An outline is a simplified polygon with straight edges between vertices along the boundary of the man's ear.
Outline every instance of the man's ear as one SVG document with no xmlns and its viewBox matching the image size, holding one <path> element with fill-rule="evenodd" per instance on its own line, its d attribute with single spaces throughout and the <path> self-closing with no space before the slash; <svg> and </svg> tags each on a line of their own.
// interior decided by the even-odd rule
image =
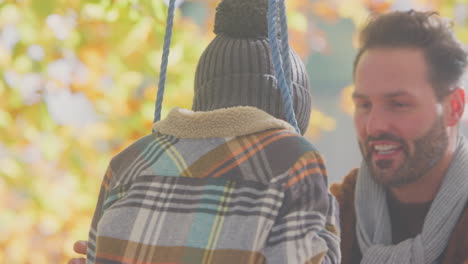
<svg viewBox="0 0 468 264">
<path fill-rule="evenodd" d="M 464 112 L 465 104 L 465 91 L 461 88 L 458 87 L 450 93 L 444 101 L 445 101 L 445 114 L 446 124 L 449 126 L 455 126 L 458 124 L 462 117 Z"/>
</svg>

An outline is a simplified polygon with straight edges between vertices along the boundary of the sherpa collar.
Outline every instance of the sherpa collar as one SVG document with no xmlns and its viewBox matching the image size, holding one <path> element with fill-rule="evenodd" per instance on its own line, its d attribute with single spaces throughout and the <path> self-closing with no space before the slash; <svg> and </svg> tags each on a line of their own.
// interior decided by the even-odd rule
<svg viewBox="0 0 468 264">
<path fill-rule="evenodd" d="M 165 119 L 157 122 L 153 125 L 153 129 L 158 132 L 174 136 L 180 138 L 200 138 L 223 137 L 232 137 L 246 135 L 270 129 L 286 129 L 295 132 L 295 129 L 287 122 L 276 118 L 261 110 L 254 107 L 244 106 L 232 107 L 203 112 L 199 111 L 195 112 L 190 110 L 179 108 L 175 108 L 171 110 Z"/>
</svg>

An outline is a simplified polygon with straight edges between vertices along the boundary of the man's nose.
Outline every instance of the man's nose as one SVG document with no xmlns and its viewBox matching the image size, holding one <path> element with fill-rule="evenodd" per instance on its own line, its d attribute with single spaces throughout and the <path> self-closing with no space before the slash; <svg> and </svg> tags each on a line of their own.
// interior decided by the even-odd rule
<svg viewBox="0 0 468 264">
<path fill-rule="evenodd" d="M 383 133 L 388 132 L 389 128 L 390 121 L 388 117 L 383 110 L 373 108 L 370 112 L 367 119 L 366 129 L 367 135 L 372 136 L 379 135 Z"/>
</svg>

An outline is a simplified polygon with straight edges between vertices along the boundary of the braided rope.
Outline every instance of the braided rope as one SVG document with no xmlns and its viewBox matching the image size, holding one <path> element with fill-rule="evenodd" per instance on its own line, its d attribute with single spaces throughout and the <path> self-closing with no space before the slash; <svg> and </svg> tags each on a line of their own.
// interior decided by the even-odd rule
<svg viewBox="0 0 468 264">
<path fill-rule="evenodd" d="M 272 56 L 275 73 L 283 102 L 284 109 L 287 121 L 295 128 L 298 133 L 300 133 L 296 119 L 293 107 L 290 88 L 285 77 L 282 58 L 280 50 L 278 43 L 278 33 L 277 29 L 278 19 L 278 9 L 277 0 L 269 0 L 268 9 L 268 36 L 269 40 L 272 50 Z M 286 29 L 286 32 L 282 32 L 282 35 L 288 34 Z M 288 53 L 289 55 L 289 48 Z"/>
<path fill-rule="evenodd" d="M 285 0 L 280 0 L 278 4 L 280 20 L 279 22 L 281 27 L 281 55 L 283 64 L 283 68 L 285 77 L 287 84 L 290 89 L 290 93 L 292 96 L 291 71 L 291 62 L 289 42 L 288 33 L 288 26 L 287 22 L 286 11 Z"/>
<path fill-rule="evenodd" d="M 175 0 L 170 0 L 169 4 L 165 35 L 161 65 L 159 79 L 157 97 L 155 105 L 154 122 L 159 121 L 161 117 L 161 113 L 162 105 L 164 94 L 168 62 L 172 32 L 175 6 Z"/>
</svg>

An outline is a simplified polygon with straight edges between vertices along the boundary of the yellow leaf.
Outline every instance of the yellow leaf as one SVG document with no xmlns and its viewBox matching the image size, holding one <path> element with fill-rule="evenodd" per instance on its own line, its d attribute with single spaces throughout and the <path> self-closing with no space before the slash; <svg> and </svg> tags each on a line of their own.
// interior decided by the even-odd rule
<svg viewBox="0 0 468 264">
<path fill-rule="evenodd" d="M 342 90 L 340 97 L 340 108 L 346 113 L 350 115 L 353 115 L 354 113 L 354 104 L 352 98 L 352 94 L 354 91 L 354 85 L 349 85 Z"/>
<path fill-rule="evenodd" d="M 336 9 L 333 5 L 333 4 L 328 1 L 321 0 L 321 1 L 314 2 L 311 7 L 314 14 L 328 21 L 335 21 L 339 18 L 338 13 Z"/>
</svg>

